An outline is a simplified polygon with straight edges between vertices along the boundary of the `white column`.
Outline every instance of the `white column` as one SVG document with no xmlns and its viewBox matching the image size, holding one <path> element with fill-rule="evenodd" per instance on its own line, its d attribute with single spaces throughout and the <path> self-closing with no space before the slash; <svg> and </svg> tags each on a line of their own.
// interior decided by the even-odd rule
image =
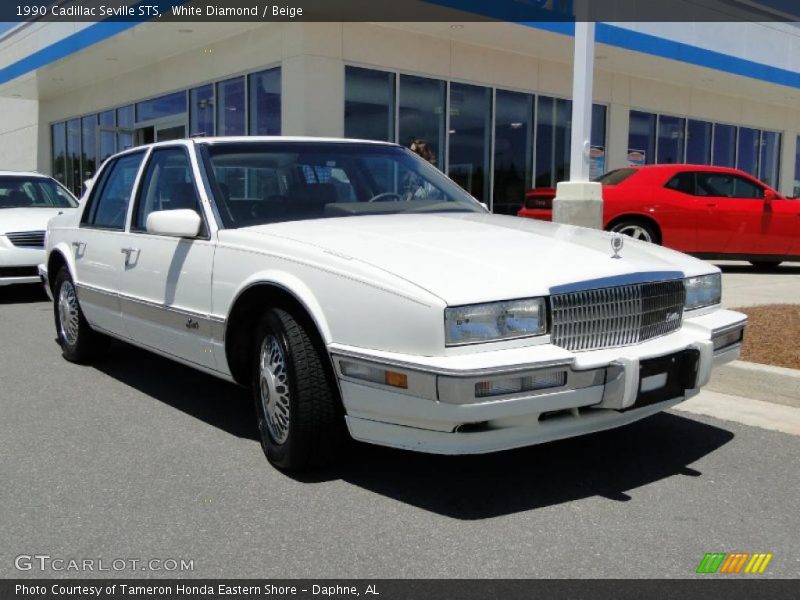
<svg viewBox="0 0 800 600">
<path fill-rule="evenodd" d="M 590 147 L 592 112 L 595 24 L 587 21 L 576 21 L 575 27 L 572 108 L 572 124 L 570 181 L 557 183 L 557 193 L 553 205 L 553 221 L 595 228 L 602 228 L 602 185 L 590 182 Z M 579 18 L 582 13 L 576 12 Z"/>
<path fill-rule="evenodd" d="M 301 135 L 327 137 L 344 137 L 344 64 L 340 59 L 303 54 L 286 58 L 282 64 L 282 135 Z"/>
<path fill-rule="evenodd" d="M 780 163 L 781 167 L 780 182 L 777 189 L 783 194 L 789 196 L 793 195 L 794 191 L 796 154 L 798 142 L 798 136 L 800 136 L 800 132 L 792 130 L 787 130 L 783 134 Z"/>
</svg>

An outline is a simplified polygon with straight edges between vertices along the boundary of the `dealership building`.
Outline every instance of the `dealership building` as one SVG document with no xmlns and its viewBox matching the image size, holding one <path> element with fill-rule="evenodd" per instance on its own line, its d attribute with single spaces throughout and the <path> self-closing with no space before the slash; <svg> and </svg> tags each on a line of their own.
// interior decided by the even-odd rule
<svg viewBox="0 0 800 600">
<path fill-rule="evenodd" d="M 122 23 L 65 23 L 32 21 L 0 33 L 0 169 L 38 170 L 52 175 L 77 192 L 108 155 L 134 145 L 195 135 L 303 135 L 382 139 L 407 145 L 412 138 L 424 138 L 432 149 L 436 165 L 497 212 L 515 213 L 528 187 L 553 185 L 569 176 L 573 41 L 574 25 L 567 23 L 440 22 Z M 632 164 L 689 162 L 739 167 L 789 195 L 800 193 L 800 27 L 791 23 L 597 23 L 590 164 L 595 174 Z"/>
</svg>

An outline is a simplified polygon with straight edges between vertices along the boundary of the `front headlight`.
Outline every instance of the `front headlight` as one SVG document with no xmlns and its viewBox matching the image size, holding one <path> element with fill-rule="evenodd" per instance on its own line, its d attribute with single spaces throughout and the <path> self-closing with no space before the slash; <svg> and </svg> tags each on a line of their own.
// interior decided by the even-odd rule
<svg viewBox="0 0 800 600">
<path fill-rule="evenodd" d="M 715 273 L 707 275 L 687 278 L 684 280 L 686 292 L 686 299 L 685 310 L 691 310 L 721 303 L 721 273 Z"/>
<path fill-rule="evenodd" d="M 484 342 L 499 341 L 546 334 L 546 304 L 544 298 L 527 299 L 454 307 L 445 309 L 446 346 L 452 346 Z"/>
</svg>

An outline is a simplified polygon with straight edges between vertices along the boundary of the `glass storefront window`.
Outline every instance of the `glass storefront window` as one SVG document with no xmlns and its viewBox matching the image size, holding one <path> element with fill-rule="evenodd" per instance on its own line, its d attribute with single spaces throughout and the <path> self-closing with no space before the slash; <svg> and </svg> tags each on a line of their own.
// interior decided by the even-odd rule
<svg viewBox="0 0 800 600">
<path fill-rule="evenodd" d="M 345 137 L 352 138 L 385 141 L 394 141 L 395 133 L 394 111 L 395 101 L 395 77 L 394 73 L 347 66 L 345 73 Z"/>
<path fill-rule="evenodd" d="M 457 83 L 452 83 L 450 90 L 450 114 L 448 175 L 478 200 L 485 202 L 489 201 L 491 130 L 491 112 L 492 92 L 491 88 Z"/>
<path fill-rule="evenodd" d="M 249 76 L 249 102 L 250 122 L 249 135 L 280 135 L 281 129 L 281 74 L 280 67 L 253 74 Z"/>
<path fill-rule="evenodd" d="M 793 191 L 793 196 L 797 197 L 800 196 L 800 136 L 798 136 L 796 140 L 795 163 L 794 188 Z"/>
<path fill-rule="evenodd" d="M 762 181 L 773 188 L 777 188 L 779 184 L 780 162 L 780 153 L 781 135 L 775 132 L 763 131 L 761 137 L 759 163 L 759 176 Z"/>
<path fill-rule="evenodd" d="M 711 158 L 712 124 L 705 121 L 695 120 L 689 119 L 687 125 L 686 154 L 686 162 L 690 164 L 703 165 L 710 164 Z"/>
<path fill-rule="evenodd" d="M 66 185 L 66 123 L 55 123 L 51 128 L 52 146 L 52 174 L 55 179 Z"/>
<path fill-rule="evenodd" d="M 637 166 L 647 164 L 653 164 L 656 159 L 656 115 L 654 114 L 632 110 L 629 119 L 630 124 L 629 133 L 627 164 L 630 166 Z"/>
<path fill-rule="evenodd" d="M 494 184 L 492 209 L 495 213 L 515 215 L 524 202 L 525 194 L 531 183 L 534 96 L 529 94 L 502 90 L 497 90 L 495 102 Z"/>
<path fill-rule="evenodd" d="M 115 127 L 116 123 L 115 110 L 109 110 L 99 113 L 98 118 L 99 125 L 102 127 Z"/>
<path fill-rule="evenodd" d="M 538 100 L 536 118 L 536 134 L 535 187 L 554 187 L 557 182 L 565 180 L 569 176 L 570 160 L 571 112 L 571 101 L 544 96 L 540 96 Z"/>
<path fill-rule="evenodd" d="M 190 90 L 190 135 L 199 135 L 214 136 L 214 91 L 212 83 Z"/>
<path fill-rule="evenodd" d="M 755 129 L 740 127 L 738 134 L 738 141 L 737 168 L 753 176 L 757 176 L 757 171 L 760 141 L 760 132 Z"/>
<path fill-rule="evenodd" d="M 713 152 L 712 163 L 714 166 L 735 167 L 736 147 L 736 140 L 737 138 L 735 126 L 720 124 L 715 124 L 714 129 Z"/>
<path fill-rule="evenodd" d="M 144 122 L 166 117 L 179 115 L 187 112 L 187 106 L 186 93 L 181 91 L 138 103 L 136 105 L 136 118 L 137 122 Z"/>
<path fill-rule="evenodd" d="M 245 135 L 246 131 L 245 96 L 245 81 L 243 76 L 217 83 L 217 135 Z"/>
<path fill-rule="evenodd" d="M 66 171 L 66 180 L 65 184 L 75 196 L 80 196 L 81 186 L 83 180 L 81 176 L 81 152 L 80 148 L 81 140 L 81 123 L 80 119 L 67 120 L 66 147 L 67 162 Z"/>
<path fill-rule="evenodd" d="M 79 183 L 82 187 L 83 182 L 93 176 L 97 167 L 97 115 L 92 115 L 81 119 L 82 146 L 82 173 Z"/>
<path fill-rule="evenodd" d="M 445 160 L 444 154 L 445 142 L 445 122 L 446 86 L 445 81 L 408 75 L 400 75 L 399 90 L 399 143 L 408 147 L 414 139 L 419 138 L 424 139 L 433 154 L 433 164 L 444 170 Z"/>
<path fill-rule="evenodd" d="M 658 135 L 657 162 L 663 164 L 676 164 L 684 162 L 684 140 L 686 120 L 683 118 L 661 115 L 659 115 L 658 122 Z"/>
<path fill-rule="evenodd" d="M 134 110 L 134 106 L 130 105 L 117 109 L 117 125 L 118 129 L 117 138 L 116 151 L 122 151 L 133 146 Z"/>
</svg>

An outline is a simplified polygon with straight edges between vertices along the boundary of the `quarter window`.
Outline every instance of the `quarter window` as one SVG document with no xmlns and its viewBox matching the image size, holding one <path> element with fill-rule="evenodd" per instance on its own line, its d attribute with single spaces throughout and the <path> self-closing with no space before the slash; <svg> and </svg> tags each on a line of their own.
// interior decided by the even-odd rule
<svg viewBox="0 0 800 600">
<path fill-rule="evenodd" d="M 111 163 L 105 168 L 84 214 L 82 223 L 93 227 L 116 230 L 124 230 L 127 210 L 133 188 L 144 154 L 139 152 L 122 156 Z"/>
<path fill-rule="evenodd" d="M 677 173 L 673 178 L 669 180 L 665 187 L 685 194 L 693 195 L 695 192 L 695 178 L 694 173 L 689 172 Z"/>
<path fill-rule="evenodd" d="M 154 150 L 146 170 L 140 190 L 131 227 L 132 231 L 145 231 L 147 218 L 151 212 L 167 210 L 192 209 L 201 215 L 200 204 L 188 155 L 183 147 Z"/>
</svg>

